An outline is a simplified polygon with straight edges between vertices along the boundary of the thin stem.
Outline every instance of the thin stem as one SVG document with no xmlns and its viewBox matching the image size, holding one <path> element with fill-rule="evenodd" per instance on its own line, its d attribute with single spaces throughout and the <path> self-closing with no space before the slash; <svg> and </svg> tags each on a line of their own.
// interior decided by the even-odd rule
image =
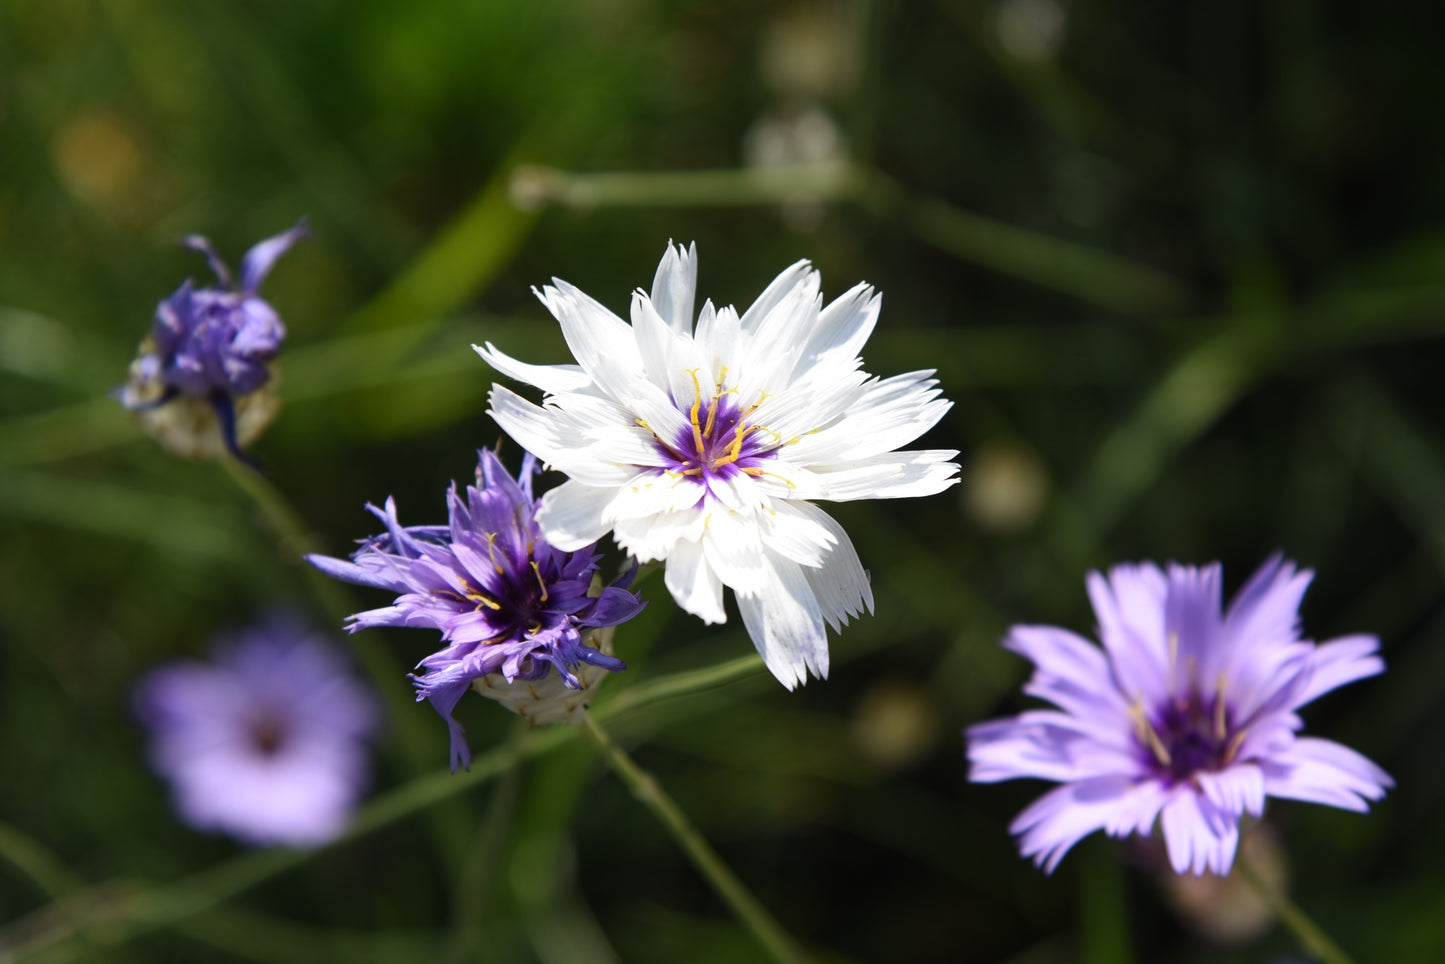
<svg viewBox="0 0 1445 964">
<path fill-rule="evenodd" d="M 519 167 L 513 175 L 511 189 L 514 202 L 527 210 L 553 203 L 574 208 L 644 206 L 725 206 L 839 202 L 855 202 L 880 218 L 892 219 L 926 243 L 962 261 L 1128 314 L 1149 314 L 1176 310 L 1188 302 L 1188 291 L 1179 281 L 1152 267 L 1106 251 L 976 214 L 937 198 L 912 194 L 878 170 L 845 161 L 769 167 L 677 171 L 577 173 L 542 167 Z"/>
<path fill-rule="evenodd" d="M 653 812 L 684 851 L 696 868 L 772 956 L 782 964 L 801 964 L 805 959 L 791 938 L 725 863 L 652 776 L 636 764 L 607 734 L 589 713 L 584 719 L 582 729 L 614 772 L 628 787 L 636 799 Z"/>
<path fill-rule="evenodd" d="M 1303 911 L 1286 896 L 1267 881 L 1249 859 L 1241 853 L 1237 856 L 1235 864 L 1241 875 L 1264 901 L 1268 904 L 1296 936 L 1304 950 L 1326 964 L 1354 964 L 1353 960 Z"/>
<path fill-rule="evenodd" d="M 0 960 L 15 964 L 93 929 L 106 943 L 117 944 L 188 919 L 300 865 L 320 850 L 271 849 L 248 852 L 169 885 L 151 886 L 112 882 L 96 885 L 10 924 L 0 934 Z M 578 735 L 575 727 L 557 726 L 529 732 L 518 746 L 504 746 L 476 757 L 466 773 L 434 772 L 377 796 L 361 808 L 347 830 L 329 847 L 362 837 L 502 774 L 519 762 L 571 743 Z M 753 655 L 713 667 L 676 674 L 629 688 L 612 701 L 587 714 L 604 720 L 669 698 L 710 689 L 759 673 L 762 660 Z"/>
<path fill-rule="evenodd" d="M 339 584 L 303 561 L 305 556 L 318 550 L 317 541 L 290 502 L 268 479 L 232 458 L 219 459 L 228 477 L 248 496 L 261 513 L 294 563 L 300 565 L 317 600 L 335 623 L 339 624 L 354 611 L 346 593 Z M 381 692 L 413 773 L 422 772 L 429 757 L 426 748 L 428 742 L 415 713 L 414 700 L 396 663 L 374 638 L 363 634 L 352 638 L 351 642 L 369 676 Z"/>
</svg>

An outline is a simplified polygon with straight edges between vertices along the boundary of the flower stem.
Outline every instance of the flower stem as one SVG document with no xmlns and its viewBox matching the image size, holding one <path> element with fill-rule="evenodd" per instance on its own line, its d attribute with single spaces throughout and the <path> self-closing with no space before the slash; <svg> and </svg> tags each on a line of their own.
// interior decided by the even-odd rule
<svg viewBox="0 0 1445 964">
<path fill-rule="evenodd" d="M 1241 853 L 1236 858 L 1235 865 L 1243 877 L 1261 898 L 1268 904 L 1295 935 L 1305 951 L 1326 964 L 1354 964 L 1353 960 L 1303 911 L 1284 894 L 1267 881 L 1249 859 Z"/>
<path fill-rule="evenodd" d="M 318 602 L 335 624 L 339 624 L 354 611 L 340 585 L 303 561 L 307 554 L 318 551 L 317 541 L 290 502 L 268 479 L 232 458 L 218 460 L 230 479 L 254 503 L 294 564 L 301 566 Z M 421 772 L 430 756 L 426 751 L 427 741 L 415 712 L 412 695 L 402 679 L 402 671 L 374 639 L 364 635 L 352 638 L 353 646 L 366 670 L 382 694 L 413 772 Z"/>
<path fill-rule="evenodd" d="M 805 959 L 791 938 L 737 877 L 652 776 L 636 764 L 608 735 L 591 715 L 587 713 L 581 728 L 610 767 L 628 787 L 636 799 L 651 810 L 682 848 L 693 864 L 776 961 L 785 964 L 801 964 Z"/>
</svg>

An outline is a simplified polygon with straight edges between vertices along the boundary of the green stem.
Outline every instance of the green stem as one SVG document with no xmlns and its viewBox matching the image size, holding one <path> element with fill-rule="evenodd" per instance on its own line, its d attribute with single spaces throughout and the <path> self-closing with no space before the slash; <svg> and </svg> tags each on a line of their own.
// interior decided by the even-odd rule
<svg viewBox="0 0 1445 964">
<path fill-rule="evenodd" d="M 1236 859 L 1235 865 L 1245 880 L 1293 932 L 1306 952 L 1327 964 L 1354 964 L 1353 960 L 1306 914 L 1284 894 L 1278 890 L 1264 878 L 1250 860 L 1241 853 Z"/>
<path fill-rule="evenodd" d="M 842 161 L 766 168 L 744 168 L 679 171 L 579 173 L 539 167 L 518 167 L 512 178 L 513 201 L 529 210 L 549 203 L 578 208 L 605 206 L 710 206 L 767 205 L 848 201 L 857 203 L 878 217 L 896 220 L 919 239 L 960 260 L 1122 312 L 1149 314 L 1177 309 L 1189 299 L 1183 284 L 1154 268 L 1096 248 L 1022 228 L 964 210 L 938 198 L 913 195 L 884 174 L 865 166 Z"/>
<path fill-rule="evenodd" d="M 801 964 L 805 959 L 791 938 L 725 863 L 672 799 L 649 773 L 642 769 L 614 742 L 589 713 L 584 719 L 582 729 L 611 768 L 628 787 L 636 799 L 653 812 L 684 851 L 695 867 L 779 964 Z"/>
<path fill-rule="evenodd" d="M 256 506 L 290 557 L 290 561 L 303 569 L 305 579 L 323 608 L 337 626 L 355 611 L 341 585 L 303 561 L 305 556 L 318 551 L 318 543 L 298 513 L 286 498 L 268 479 L 232 458 L 218 460 L 228 476 Z M 374 637 L 363 634 L 352 637 L 351 642 L 369 676 L 381 692 L 413 773 L 423 772 L 434 757 L 427 749 L 429 741 L 416 714 L 413 696 L 403 679 L 402 671 Z"/>
<path fill-rule="evenodd" d="M 166 886 L 127 885 L 114 882 L 96 885 L 9 925 L 0 935 L 0 960 L 15 964 L 91 930 L 107 943 L 117 944 L 191 918 L 304 862 L 319 850 L 270 849 L 246 853 Z M 331 846 L 362 837 L 493 778 L 524 760 L 567 744 L 578 737 L 576 728 L 557 726 L 529 732 L 519 745 L 502 747 L 476 757 L 466 773 L 434 772 L 375 797 L 362 808 L 346 831 Z M 761 672 L 761 658 L 752 655 L 708 668 L 681 673 L 631 687 L 587 716 L 606 719 L 670 698 L 711 689 Z"/>
</svg>

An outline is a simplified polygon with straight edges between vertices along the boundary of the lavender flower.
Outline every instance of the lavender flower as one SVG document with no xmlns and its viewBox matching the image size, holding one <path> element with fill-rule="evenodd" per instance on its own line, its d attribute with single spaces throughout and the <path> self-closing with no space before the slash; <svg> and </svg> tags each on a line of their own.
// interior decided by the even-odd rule
<svg viewBox="0 0 1445 964">
<path fill-rule="evenodd" d="M 531 488 L 537 462 L 530 454 L 524 458 L 519 479 L 514 480 L 492 452 L 481 451 L 476 484 L 459 493 L 454 484 L 448 493 L 449 525 L 401 527 L 392 498 L 382 508 L 366 507 L 386 525 L 387 533 L 365 540 L 350 562 L 314 554 L 307 559 L 322 572 L 345 581 L 386 589 L 399 594 L 393 605 L 353 615 L 347 626 L 352 632 L 379 625 L 438 628 L 448 646 L 421 661 L 422 675 L 413 676 L 419 699 L 427 699 L 450 726 L 452 768 L 471 761 L 461 726 L 451 717 L 455 706 L 469 687 L 537 683 L 554 670 L 566 688 L 583 691 L 588 684 L 580 669 L 587 665 L 615 672 L 626 666 L 584 638 L 583 630 L 614 626 L 633 618 L 644 605 L 628 588 L 632 572 L 607 589 L 594 589 L 593 581 L 600 557 L 591 546 L 567 553 L 544 541 L 535 520 L 536 502 Z M 500 674 L 501 680 L 482 681 L 491 674 Z"/>
<path fill-rule="evenodd" d="M 197 829 L 222 832 L 254 845 L 316 846 L 338 835 L 367 780 L 366 741 L 376 727 L 377 713 L 370 693 L 351 676 L 339 652 L 290 621 L 277 619 L 218 642 L 211 662 L 183 661 L 156 669 L 141 680 L 135 692 L 136 712 L 151 732 L 150 755 L 153 767 L 172 785 L 176 806 L 184 822 Z"/>
<path fill-rule="evenodd" d="M 1056 626 L 1014 626 L 1003 645 L 1034 661 L 1036 670 L 1024 692 L 1053 702 L 1058 710 L 1034 710 L 967 730 L 971 781 L 990 782 L 1029 777 L 1062 783 L 1026 809 L 1009 829 L 1021 837 L 1021 851 L 1051 873 L 1070 848 L 1087 834 L 1103 828 L 1110 836 L 1147 835 L 1158 818 L 1175 872 L 1228 874 L 1236 852 L 1241 815 L 1261 816 L 1266 796 L 1304 800 L 1362 812 L 1394 783 L 1386 773 L 1359 753 L 1332 741 L 1302 736 L 1297 709 L 1344 684 L 1383 672 L 1376 636 L 1355 635 L 1320 644 L 1299 638 L 1298 608 L 1313 575 L 1276 555 L 1264 563 L 1223 613 L 1220 564 L 1197 568 L 1170 564 L 1166 572 L 1152 563 L 1117 566 L 1106 577 L 1091 572 L 1087 583 L 1104 649 Z"/>
<path fill-rule="evenodd" d="M 221 447 L 245 461 L 239 449 L 260 434 L 279 408 L 273 395 L 259 393 L 272 379 L 272 364 L 287 333 L 278 313 L 256 293 L 277 260 L 308 233 L 303 221 L 290 230 L 257 243 L 244 256 L 239 287 L 234 284 L 229 269 L 205 237 L 189 236 L 181 243 L 205 255 L 221 286 L 196 288 L 189 279 L 157 308 L 155 322 L 131 368 L 129 381 L 119 391 L 120 399 L 168 449 L 188 457 L 219 456 Z"/>
</svg>

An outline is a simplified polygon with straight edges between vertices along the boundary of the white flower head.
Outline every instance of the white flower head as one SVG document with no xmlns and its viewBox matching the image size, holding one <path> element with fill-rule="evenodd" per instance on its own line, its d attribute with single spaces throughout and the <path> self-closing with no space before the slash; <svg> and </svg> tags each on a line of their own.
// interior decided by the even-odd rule
<svg viewBox="0 0 1445 964">
<path fill-rule="evenodd" d="M 732 587 L 746 628 L 771 672 L 788 688 L 828 671 L 825 622 L 835 630 L 873 604 L 868 578 L 845 531 L 811 501 L 930 496 L 958 482 L 954 450 L 895 451 L 929 430 L 950 408 L 928 370 L 879 379 L 861 370 L 860 350 L 876 323 L 882 297 L 864 283 L 823 307 L 819 273 L 803 260 L 784 270 L 743 314 L 705 302 L 693 325 L 697 264 L 696 248 L 668 245 L 649 295 L 638 289 L 632 297 L 630 325 L 578 289 L 560 279 L 536 293 L 560 323 L 577 365 L 536 366 L 515 360 L 488 344 L 477 352 L 499 372 L 544 390 L 540 407 L 498 384 L 492 387 L 490 413 L 509 436 L 571 479 L 543 497 L 537 519 L 547 539 L 561 550 L 581 549 L 611 531 L 619 545 L 644 562 L 666 560 L 665 583 L 680 607 L 710 623 L 725 622 L 722 587 Z"/>
</svg>

